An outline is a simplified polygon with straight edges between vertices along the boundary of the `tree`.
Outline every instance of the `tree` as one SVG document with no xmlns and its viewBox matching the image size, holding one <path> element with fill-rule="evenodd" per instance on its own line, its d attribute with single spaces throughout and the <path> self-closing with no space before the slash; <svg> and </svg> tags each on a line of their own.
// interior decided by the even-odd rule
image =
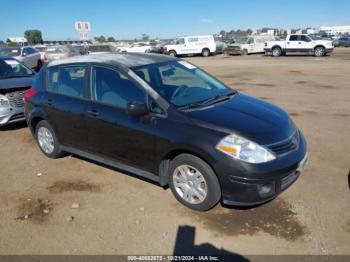
<svg viewBox="0 0 350 262">
<path fill-rule="evenodd" d="M 43 43 L 42 34 L 40 30 L 34 29 L 32 30 L 26 30 L 24 33 L 24 35 L 27 40 L 29 44 L 38 44 Z"/>
<path fill-rule="evenodd" d="M 107 40 L 109 42 L 115 42 L 115 38 L 113 37 L 108 37 Z"/>
<path fill-rule="evenodd" d="M 17 43 L 16 42 L 12 42 L 9 38 L 6 40 L 7 45 L 10 46 L 17 46 Z"/>
<path fill-rule="evenodd" d="M 106 38 L 102 35 L 99 37 L 94 37 L 95 41 L 96 41 L 100 43 L 102 43 L 106 42 Z"/>
</svg>

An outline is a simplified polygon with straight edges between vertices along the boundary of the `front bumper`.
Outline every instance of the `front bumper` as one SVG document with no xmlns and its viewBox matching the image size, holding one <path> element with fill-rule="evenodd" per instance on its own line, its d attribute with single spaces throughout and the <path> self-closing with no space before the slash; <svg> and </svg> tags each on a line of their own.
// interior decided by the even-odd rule
<svg viewBox="0 0 350 262">
<path fill-rule="evenodd" d="M 24 121 L 25 121 L 24 108 L 25 107 L 0 107 L 0 126 L 3 126 L 8 124 L 13 123 Z"/>
<path fill-rule="evenodd" d="M 266 202 L 274 198 L 279 194 L 290 186 L 298 179 L 307 160 L 307 152 L 305 139 L 300 132 L 300 139 L 298 147 L 294 150 L 270 162 L 259 164 L 251 164 L 235 160 L 228 156 L 217 162 L 213 167 L 218 175 L 222 191 L 222 200 L 225 205 L 247 206 L 252 206 Z"/>
</svg>

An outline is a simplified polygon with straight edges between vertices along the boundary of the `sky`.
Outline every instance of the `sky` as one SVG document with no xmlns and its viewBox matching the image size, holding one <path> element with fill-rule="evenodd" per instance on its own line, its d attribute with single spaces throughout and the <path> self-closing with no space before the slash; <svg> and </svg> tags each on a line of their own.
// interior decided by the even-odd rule
<svg viewBox="0 0 350 262">
<path fill-rule="evenodd" d="M 67 39 L 78 39 L 78 34 L 74 28 L 74 21 L 89 21 L 91 25 L 90 37 L 102 35 L 111 36 L 117 39 L 129 39 L 140 38 L 144 32 L 154 38 L 170 38 L 185 35 L 212 34 L 223 30 L 257 28 L 267 27 L 288 28 L 319 27 L 323 25 L 350 25 L 350 0 L 221 0 L 54 0 L 0 0 L 0 40 L 5 40 L 9 37 L 23 36 L 24 31 L 28 29 L 37 29 L 41 30 L 44 40 Z"/>
</svg>

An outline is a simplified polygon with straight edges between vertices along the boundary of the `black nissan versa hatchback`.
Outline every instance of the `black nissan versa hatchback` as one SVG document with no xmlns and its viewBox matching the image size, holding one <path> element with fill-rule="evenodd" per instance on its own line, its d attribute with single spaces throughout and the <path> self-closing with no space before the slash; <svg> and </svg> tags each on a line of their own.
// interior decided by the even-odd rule
<svg viewBox="0 0 350 262">
<path fill-rule="evenodd" d="M 40 148 L 47 157 L 58 158 L 67 152 L 155 181 L 163 186 L 169 185 L 176 199 L 184 205 L 195 210 L 209 210 L 221 200 L 226 205 L 255 205 L 271 200 L 296 181 L 307 159 L 306 142 L 301 132 L 294 124 L 286 112 L 276 106 L 233 90 L 195 66 L 185 61 L 167 56 L 152 54 L 127 54 L 85 55 L 83 56 L 52 62 L 40 71 L 34 84 L 25 94 L 25 112 L 28 125 Z"/>
</svg>

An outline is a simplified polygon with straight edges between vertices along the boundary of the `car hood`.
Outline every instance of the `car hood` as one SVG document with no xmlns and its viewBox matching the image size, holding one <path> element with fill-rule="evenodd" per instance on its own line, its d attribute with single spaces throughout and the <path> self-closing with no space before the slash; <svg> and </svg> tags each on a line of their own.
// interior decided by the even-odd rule
<svg viewBox="0 0 350 262">
<path fill-rule="evenodd" d="M 30 77 L 24 77 L 14 78 L 4 79 L 0 79 L 0 90 L 3 89 L 11 89 L 18 88 L 29 87 L 31 86 L 34 79 L 34 76 Z"/>
<path fill-rule="evenodd" d="M 283 140 L 291 136 L 295 129 L 294 123 L 291 120 L 286 112 L 280 108 L 264 101 L 238 92 L 234 97 L 227 101 L 213 105 L 213 106 L 197 110 L 187 112 L 187 116 L 196 124 L 208 128 L 229 133 L 234 133 L 248 139 L 261 145 L 266 145 L 275 143 Z"/>
</svg>

